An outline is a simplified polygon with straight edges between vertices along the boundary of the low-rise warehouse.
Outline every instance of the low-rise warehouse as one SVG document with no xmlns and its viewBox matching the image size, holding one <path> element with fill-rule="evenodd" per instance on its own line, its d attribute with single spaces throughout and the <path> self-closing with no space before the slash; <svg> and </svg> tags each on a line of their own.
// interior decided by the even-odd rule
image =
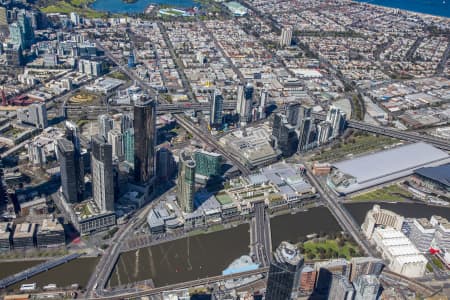
<svg viewBox="0 0 450 300">
<path fill-rule="evenodd" d="M 329 175 L 327 181 L 328 185 L 336 191 L 339 195 L 344 195 L 391 181 L 410 175 L 417 169 L 427 167 L 434 167 L 450 163 L 450 156 L 445 152 L 423 142 L 410 144 L 372 154 L 365 155 L 357 158 L 344 161 L 333 164 L 332 171 Z"/>
</svg>

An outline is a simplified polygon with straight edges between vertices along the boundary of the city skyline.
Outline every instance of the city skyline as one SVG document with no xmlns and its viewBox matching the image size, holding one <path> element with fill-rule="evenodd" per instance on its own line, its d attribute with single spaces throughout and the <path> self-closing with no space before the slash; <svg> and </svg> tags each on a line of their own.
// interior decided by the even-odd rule
<svg viewBox="0 0 450 300">
<path fill-rule="evenodd" d="M 194 299 L 199 296 L 214 299 L 426 299 L 434 297 L 446 299 L 450 296 L 450 102 L 450 24 L 447 18 L 348 0 L 259 0 L 195 2 L 184 0 L 171 7 L 148 0 L 131 3 L 116 1 L 0 0 L 0 271 L 0 297 L 35 299 L 42 297 L 96 299 Z M 406 6 L 424 12 L 422 0 L 415 0 Z"/>
</svg>

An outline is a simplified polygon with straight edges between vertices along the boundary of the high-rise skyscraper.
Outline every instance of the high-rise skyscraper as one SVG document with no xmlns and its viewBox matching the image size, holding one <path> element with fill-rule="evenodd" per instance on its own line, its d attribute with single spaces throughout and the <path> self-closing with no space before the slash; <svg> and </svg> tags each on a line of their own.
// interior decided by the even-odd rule
<svg viewBox="0 0 450 300">
<path fill-rule="evenodd" d="M 112 151 L 113 159 L 120 161 L 122 161 L 124 157 L 124 145 L 123 134 L 117 129 L 113 129 L 108 132 L 108 142 L 112 147 Z"/>
<path fill-rule="evenodd" d="M 80 23 L 80 15 L 74 12 L 71 12 L 70 15 L 70 19 L 74 26 L 78 26 Z"/>
<path fill-rule="evenodd" d="M 78 189 L 79 185 L 79 179 L 76 173 L 77 167 L 75 156 L 75 148 L 72 142 L 66 139 L 62 138 L 62 139 L 57 140 L 57 152 L 58 160 L 60 164 L 61 183 L 62 189 L 62 193 L 66 201 L 70 203 L 75 203 L 81 200 L 81 196 Z"/>
<path fill-rule="evenodd" d="M 196 165 L 196 174 L 198 174 L 210 178 L 208 177 L 220 176 L 222 163 L 222 155 L 217 153 L 204 151 L 205 150 L 196 150 L 194 153 L 194 158 Z"/>
<path fill-rule="evenodd" d="M 23 49 L 29 49 L 34 42 L 34 32 L 30 18 L 24 12 L 20 12 L 17 17 L 17 22 L 13 23 L 9 26 L 10 34 L 11 39 L 13 44 L 20 46 Z"/>
<path fill-rule="evenodd" d="M 281 47 L 290 46 L 292 42 L 292 36 L 293 32 L 291 27 L 283 27 L 282 30 L 280 38 L 280 42 L 279 42 Z"/>
<path fill-rule="evenodd" d="M 247 83 L 245 86 L 241 84 L 238 85 L 237 94 L 237 105 L 236 110 L 237 114 L 239 114 L 241 124 L 245 124 L 249 122 L 251 122 L 252 116 L 252 109 L 254 89 L 251 83 Z"/>
<path fill-rule="evenodd" d="M 134 176 L 136 183 L 143 185 L 147 185 L 154 179 L 155 173 L 155 152 L 156 130 L 156 105 L 155 100 L 147 97 L 143 97 L 136 101 L 134 107 L 134 149 L 135 153 L 134 160 Z"/>
<path fill-rule="evenodd" d="M 73 122 L 67 121 L 65 122 L 66 130 L 66 137 L 72 144 L 74 148 L 74 159 L 75 163 L 74 164 L 77 188 L 80 201 L 83 197 L 85 189 L 84 177 L 85 171 L 82 151 L 81 147 L 80 136 L 79 128 Z"/>
<path fill-rule="evenodd" d="M 24 42 L 25 40 L 24 48 L 27 49 L 34 43 L 35 34 L 34 36 L 34 30 L 32 26 L 32 22 L 30 17 L 26 15 L 25 11 L 22 11 L 22 12 L 18 14 L 17 21 L 21 28 L 24 36 Z"/>
<path fill-rule="evenodd" d="M 354 299 L 355 291 L 353 287 L 353 286 L 348 279 L 348 278 L 343 275 L 335 274 L 332 275 L 331 286 L 328 295 L 327 299 L 346 300 L 352 300 Z"/>
<path fill-rule="evenodd" d="M 303 151 L 307 150 L 311 141 L 311 131 L 314 125 L 313 120 L 311 116 L 312 109 L 310 107 L 300 106 L 296 125 L 297 127 L 299 139 L 298 149 L 299 151 Z"/>
<path fill-rule="evenodd" d="M 97 121 L 98 119 L 99 133 L 100 135 L 107 139 L 108 137 L 108 132 L 113 129 L 114 125 L 114 121 L 113 120 L 110 116 L 106 114 L 101 114 L 103 115 L 99 115 Z"/>
<path fill-rule="evenodd" d="M 222 125 L 223 105 L 224 99 L 222 95 L 219 90 L 216 89 L 213 94 L 212 97 L 211 105 L 210 118 L 210 125 L 214 127 L 219 127 Z"/>
<path fill-rule="evenodd" d="M 0 26 L 7 26 L 8 24 L 7 11 L 6 7 L 0 6 Z"/>
<path fill-rule="evenodd" d="M 112 147 L 103 136 L 99 135 L 92 136 L 92 146 L 91 163 L 92 177 L 93 199 L 102 212 L 110 211 L 114 211 L 114 189 L 113 176 L 112 153 Z"/>
<path fill-rule="evenodd" d="M 266 107 L 268 103 L 269 99 L 269 93 L 267 89 L 265 87 L 262 91 L 261 89 L 261 95 L 258 110 L 258 117 L 259 119 L 263 119 L 266 118 Z"/>
<path fill-rule="evenodd" d="M 125 161 L 132 165 L 134 165 L 134 128 L 130 128 L 125 131 L 123 136 L 124 144 L 124 149 Z"/>
<path fill-rule="evenodd" d="M 305 111 L 301 109 L 301 107 L 300 103 L 292 103 L 290 104 L 289 104 L 286 110 L 288 112 L 286 112 L 288 120 L 289 123 L 294 126 L 297 126 L 300 120 L 299 117 L 302 112 L 304 112 Z"/>
<path fill-rule="evenodd" d="M 357 257 L 351 259 L 351 270 L 350 279 L 353 283 L 359 275 L 374 275 L 379 276 L 384 268 L 384 263 L 382 259 L 371 257 Z"/>
<path fill-rule="evenodd" d="M 133 120 L 131 115 L 129 114 L 122 114 L 120 117 L 120 128 L 122 133 L 125 133 L 125 131 L 131 128 L 133 128 Z"/>
<path fill-rule="evenodd" d="M 195 181 L 196 164 L 191 155 L 191 154 L 181 150 L 179 160 L 179 169 L 177 183 L 177 198 L 180 206 L 185 213 L 192 213 L 194 210 Z"/>
<path fill-rule="evenodd" d="M 25 39 L 21 28 L 19 24 L 15 22 L 9 25 L 9 29 L 11 42 L 15 45 L 19 46 L 22 48 L 24 48 L 25 43 Z"/>
<path fill-rule="evenodd" d="M 159 182 L 167 182 L 173 174 L 176 169 L 176 163 L 174 160 L 172 153 L 166 148 L 160 148 L 157 152 L 157 175 Z"/>
<path fill-rule="evenodd" d="M 19 45 L 11 43 L 9 43 L 3 48 L 6 57 L 7 65 L 10 66 L 14 66 L 16 67 L 24 65 L 25 61 L 24 57 L 22 53 L 23 48 Z"/>
<path fill-rule="evenodd" d="M 325 144 L 328 142 L 331 136 L 332 130 L 331 125 L 329 122 L 323 121 L 317 125 L 317 140 L 318 146 Z"/>
<path fill-rule="evenodd" d="M 332 131 L 331 135 L 332 139 L 337 137 L 342 133 L 345 128 L 346 120 L 346 113 L 342 112 L 340 108 L 333 106 L 331 106 L 327 114 L 326 121 L 330 123 Z"/>
<path fill-rule="evenodd" d="M 268 276 L 265 300 L 271 300 L 290 299 L 294 298 L 300 282 L 300 276 L 304 260 L 297 247 L 287 242 L 282 242 L 275 251 L 273 259 L 270 265 Z"/>
<path fill-rule="evenodd" d="M 377 300 L 380 295 L 380 281 L 376 275 L 361 275 L 353 282 L 356 294 L 354 300 Z"/>
<path fill-rule="evenodd" d="M 33 125 L 37 128 L 42 129 L 46 128 L 48 125 L 47 112 L 46 103 L 34 103 L 25 108 L 17 110 L 17 117 L 20 121 L 24 123 Z"/>
<path fill-rule="evenodd" d="M 272 136 L 273 146 L 278 149 L 282 152 L 283 156 L 290 156 L 297 151 L 298 143 L 298 137 L 296 132 L 295 127 L 288 122 L 288 118 L 284 114 L 278 113 L 274 117 Z"/>
<path fill-rule="evenodd" d="M 322 262 L 318 262 L 315 264 L 315 268 L 318 272 L 318 274 L 315 291 L 316 294 L 326 297 L 329 293 L 331 288 L 331 284 L 333 279 L 333 275 L 342 275 L 347 278 L 349 277 L 350 267 L 347 260 L 343 259 L 337 259 L 333 260 L 330 260 Z"/>
</svg>

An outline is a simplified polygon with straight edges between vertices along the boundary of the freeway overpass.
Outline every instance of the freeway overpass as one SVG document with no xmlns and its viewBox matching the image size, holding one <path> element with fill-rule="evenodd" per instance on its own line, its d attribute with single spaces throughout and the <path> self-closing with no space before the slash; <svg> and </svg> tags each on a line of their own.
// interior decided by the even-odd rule
<svg viewBox="0 0 450 300">
<path fill-rule="evenodd" d="M 388 127 L 379 126 L 370 124 L 361 121 L 349 120 L 347 122 L 347 126 L 351 128 L 391 137 L 412 142 L 418 142 L 420 141 L 431 144 L 443 150 L 450 151 L 450 142 L 446 140 L 431 136 L 409 131 L 404 131 Z M 78 117 L 82 114 L 87 119 L 96 119 L 99 114 L 105 113 L 108 111 L 129 112 L 133 109 L 131 105 L 110 105 L 109 107 L 103 106 L 86 106 L 66 105 L 64 108 L 66 116 Z M 196 111 L 210 111 L 210 103 L 189 103 L 170 104 L 166 103 L 158 104 L 157 109 L 157 114 L 163 114 L 167 113 L 178 114 L 191 110 Z M 225 101 L 222 109 L 230 111 L 236 108 L 236 101 Z M 313 117 L 318 120 L 325 120 L 326 115 L 322 113 L 313 113 Z"/>
<path fill-rule="evenodd" d="M 117 112 L 131 112 L 133 107 L 132 105 L 111 105 L 107 106 L 93 105 L 89 106 L 77 105 L 66 104 L 63 108 L 65 116 L 69 118 L 76 118 L 83 117 L 84 119 L 95 120 L 98 115 L 116 111 Z M 168 104 L 158 104 L 156 110 L 158 114 L 164 114 L 168 113 L 177 114 L 185 112 L 190 110 L 198 112 L 199 111 L 210 111 L 210 103 L 194 103 L 188 102 L 190 103 Z M 228 101 L 224 103 L 223 109 L 227 111 L 234 110 L 236 107 L 236 101 Z"/>
<path fill-rule="evenodd" d="M 346 122 L 348 127 L 364 131 L 366 131 L 395 138 L 412 142 L 419 142 L 419 141 L 431 144 L 438 148 L 448 151 L 450 151 L 450 141 L 427 135 L 423 135 L 415 132 L 407 131 L 403 131 L 391 128 L 373 125 L 358 121 L 350 120 Z"/>
<path fill-rule="evenodd" d="M 428 135 L 422 134 L 416 133 L 418 132 L 400 130 L 388 127 L 373 125 L 365 122 L 353 120 L 347 120 L 347 127 L 373 133 L 391 137 L 412 142 L 423 142 L 434 145 L 434 146 L 443 150 L 450 151 L 450 141 Z M 322 113 L 313 113 L 312 116 L 316 119 L 321 120 L 325 120 L 326 116 Z"/>
</svg>

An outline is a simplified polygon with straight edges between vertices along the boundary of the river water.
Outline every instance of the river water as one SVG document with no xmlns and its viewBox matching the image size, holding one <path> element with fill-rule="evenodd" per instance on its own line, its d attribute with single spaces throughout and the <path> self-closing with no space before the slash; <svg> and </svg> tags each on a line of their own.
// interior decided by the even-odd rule
<svg viewBox="0 0 450 300">
<path fill-rule="evenodd" d="M 152 278 L 156 286 L 160 286 L 212 276 L 218 275 L 235 259 L 241 256 L 249 253 L 249 224 L 244 224 L 231 229 L 208 234 L 202 234 L 165 243 L 158 245 L 129 252 L 122 254 L 111 277 L 110 285 L 114 286 Z"/>
<path fill-rule="evenodd" d="M 283 215 L 272 218 L 270 223 L 271 227 L 272 247 L 274 249 L 283 241 L 289 241 L 293 243 L 297 243 L 303 239 L 309 234 L 315 233 L 319 234 L 323 232 L 326 233 L 335 233 L 341 231 L 342 229 L 326 207 L 318 207 L 316 208 L 312 208 L 305 212 L 299 212 L 295 214 Z"/>
<path fill-rule="evenodd" d="M 109 284 L 113 286 L 126 284 L 152 278 L 157 286 L 161 286 L 220 274 L 233 260 L 245 254 L 249 254 L 249 227 L 247 223 L 234 228 L 207 234 L 203 234 L 125 253 L 120 256 L 118 263 L 112 274 Z M 317 207 L 304 212 L 273 217 L 271 222 L 272 245 L 274 249 L 283 240 L 297 242 L 312 233 L 334 233 L 341 230 L 338 224 L 326 207 Z M 36 282 L 40 286 L 52 283 L 62 286 L 78 283 L 83 286 L 87 281 L 97 262 L 97 258 L 83 258 L 71 262 L 17 284 L 11 288 L 17 288 L 20 284 Z M 380 203 L 381 207 L 391 210 L 407 217 L 424 217 L 428 218 L 435 214 L 450 218 L 450 208 L 432 207 L 422 204 L 400 203 Z M 366 213 L 373 207 L 373 203 L 357 203 L 344 205 L 360 225 L 363 221 Z M 13 274 L 40 262 L 28 262 L 0 263 L 0 278 Z"/>
<path fill-rule="evenodd" d="M 61 287 L 71 286 L 69 285 L 76 283 L 83 287 L 87 282 L 98 261 L 98 258 L 80 258 L 59 266 L 46 272 L 37 275 L 29 279 L 20 282 L 7 288 L 10 291 L 20 288 L 20 285 L 26 283 L 36 283 L 38 287 L 42 287 L 48 284 L 53 283 Z M 0 278 L 6 277 L 43 262 L 43 261 L 20 261 L 18 262 L 12 262 L 0 263 Z"/>
</svg>

